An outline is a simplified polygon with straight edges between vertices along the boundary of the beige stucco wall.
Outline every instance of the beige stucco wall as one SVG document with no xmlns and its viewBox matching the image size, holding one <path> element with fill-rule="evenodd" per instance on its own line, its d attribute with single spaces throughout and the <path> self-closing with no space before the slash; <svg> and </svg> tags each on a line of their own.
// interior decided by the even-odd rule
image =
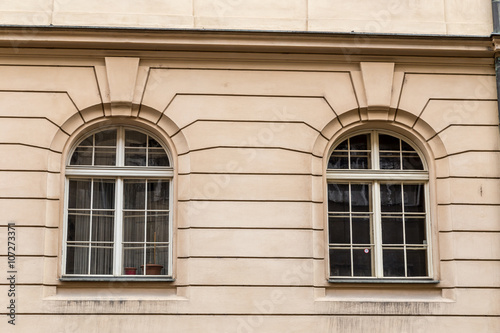
<svg viewBox="0 0 500 333">
<path fill-rule="evenodd" d="M 90 26 L 201 29 L 233 29 L 256 30 L 354 32 L 424 34 L 479 35 L 490 35 L 492 31 L 491 0 L 358 0 L 352 1 L 336 0 L 213 0 L 115 1 L 89 0 L 85 1 L 59 0 L 30 0 L 20 2 L 6 1 L 0 2 L 0 24 L 47 26 Z"/>
<path fill-rule="evenodd" d="M 38 51 L 4 49 L 0 59 L 0 241 L 6 243 L 8 221 L 17 223 L 18 314 L 15 328 L 6 324 L 6 315 L 0 322 L 1 332 L 132 332 L 143 330 L 202 332 L 496 332 L 500 327 L 500 146 L 493 60 L 489 58 L 378 55 L 369 57 L 337 55 L 288 55 L 260 53 L 179 52 L 47 50 L 42 56 Z M 169 144 L 174 163 L 174 283 L 60 282 L 63 227 L 64 167 L 69 149 L 81 133 L 102 124 L 136 124 L 154 132 Z M 425 154 L 430 170 L 433 277 L 439 284 L 328 284 L 325 242 L 325 167 L 330 147 L 340 135 L 359 128 L 386 128 L 412 139 Z M 0 250 L 0 271 L 7 271 L 5 245 Z M 6 298 L 8 283 L 0 282 L 1 301 Z M 395 52 L 407 46 L 394 41 Z"/>
</svg>

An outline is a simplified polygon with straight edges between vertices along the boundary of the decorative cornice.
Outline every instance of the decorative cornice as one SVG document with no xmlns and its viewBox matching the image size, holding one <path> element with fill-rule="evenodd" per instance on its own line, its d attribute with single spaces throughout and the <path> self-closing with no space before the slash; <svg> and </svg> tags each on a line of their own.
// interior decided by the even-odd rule
<svg viewBox="0 0 500 333">
<path fill-rule="evenodd" d="M 459 57 L 486 58 L 494 56 L 498 49 L 497 37 L 471 36 L 420 35 L 341 33 L 242 31 L 192 30 L 170 30 L 70 27 L 5 27 L 0 27 L 0 48 L 3 48 L 3 53 L 10 49 L 13 53 L 28 49 L 57 49 L 147 51 L 195 51 L 228 52 L 310 54 L 321 54 L 353 56 L 375 55 Z"/>
</svg>

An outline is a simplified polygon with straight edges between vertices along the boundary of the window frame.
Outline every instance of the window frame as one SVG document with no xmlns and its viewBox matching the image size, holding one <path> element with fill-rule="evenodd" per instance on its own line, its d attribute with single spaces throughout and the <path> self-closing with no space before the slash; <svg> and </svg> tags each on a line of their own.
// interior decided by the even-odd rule
<svg viewBox="0 0 500 333">
<path fill-rule="evenodd" d="M 62 272 L 60 281 L 119 281 L 123 280 L 132 281 L 174 281 L 173 274 L 173 221 L 174 209 L 173 205 L 174 173 L 173 160 L 169 149 L 162 139 L 141 127 L 124 124 L 118 124 L 98 128 L 91 131 L 84 132 L 79 139 L 75 141 L 66 157 L 64 179 L 63 232 L 62 261 L 61 266 Z M 75 179 L 111 179 L 115 180 L 113 248 L 113 271 L 111 275 L 103 274 L 66 274 L 66 267 L 68 226 L 69 182 Z M 124 192 L 123 187 L 124 181 L 131 179 L 144 180 L 159 179 L 169 181 L 168 226 L 168 267 L 165 267 L 166 275 L 127 275 L 122 273 L 123 269 L 123 212 Z M 77 165 L 70 165 L 73 154 L 82 141 L 95 134 L 110 129 L 117 129 L 116 154 L 116 163 L 112 166 Z M 147 135 L 159 143 L 167 155 L 169 166 L 125 166 L 124 160 L 125 150 L 125 130 L 133 130 Z"/>
<path fill-rule="evenodd" d="M 333 283 L 430 283 L 434 284 L 439 283 L 434 277 L 432 224 L 431 219 L 430 180 L 428 163 L 421 150 L 414 144 L 412 140 L 398 133 L 382 129 L 371 129 L 367 130 L 352 131 L 337 138 L 330 149 L 326 159 L 325 176 L 326 180 L 325 193 L 326 202 L 325 207 L 326 215 L 325 226 L 327 274 L 327 281 Z M 404 184 L 422 184 L 424 188 L 425 218 L 425 224 L 427 272 L 427 276 L 396 276 L 383 277 L 383 263 L 382 220 L 380 185 L 385 183 Z M 373 276 L 335 276 L 331 274 L 329 227 L 328 184 L 370 184 L 372 213 L 371 230 L 374 250 L 372 266 Z M 364 134 L 370 134 L 371 169 L 328 169 L 328 164 L 331 156 L 338 145 L 349 138 Z M 423 170 L 408 170 L 380 169 L 380 161 L 379 138 L 380 134 L 392 136 L 401 140 L 413 148 L 422 162 Z M 351 239 L 350 247 L 354 246 Z M 406 242 L 403 246 L 406 250 Z"/>
</svg>

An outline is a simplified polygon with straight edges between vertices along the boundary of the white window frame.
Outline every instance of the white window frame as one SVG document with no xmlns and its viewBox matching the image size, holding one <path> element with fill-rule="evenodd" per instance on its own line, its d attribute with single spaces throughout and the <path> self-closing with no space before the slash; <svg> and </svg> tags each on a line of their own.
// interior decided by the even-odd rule
<svg viewBox="0 0 500 333">
<path fill-rule="evenodd" d="M 173 252 L 172 240 L 173 236 L 172 220 L 173 216 L 173 183 L 174 173 L 170 151 L 161 139 L 140 127 L 125 125 L 115 125 L 87 132 L 74 144 L 67 157 L 65 173 L 64 218 L 62 260 L 62 281 L 81 280 L 95 280 L 99 281 L 120 280 L 172 280 Z M 66 274 L 67 235 L 68 223 L 69 181 L 73 179 L 115 179 L 115 204 L 113 260 L 113 275 L 86 274 Z M 154 179 L 169 180 L 169 212 L 168 266 L 166 275 L 122 275 L 123 255 L 122 251 L 123 229 L 123 179 L 139 179 L 143 180 Z M 70 165 L 71 158 L 78 145 L 86 138 L 96 133 L 116 128 L 117 132 L 116 153 L 116 166 L 92 166 Z M 154 138 L 166 152 L 170 166 L 166 167 L 134 166 L 124 166 L 125 153 L 125 133 L 126 129 L 137 131 Z"/>
<path fill-rule="evenodd" d="M 328 220 L 329 215 L 328 204 L 326 208 L 327 213 L 325 226 L 327 243 L 328 282 L 402 282 L 407 283 L 416 282 L 426 283 L 424 282 L 437 283 L 433 278 L 432 247 L 430 212 L 429 185 L 429 172 L 427 163 L 422 153 L 411 140 L 397 133 L 384 130 L 368 130 L 363 131 L 351 132 L 337 139 L 328 153 L 327 164 L 335 148 L 346 139 L 363 134 L 370 134 L 371 156 L 372 169 L 327 169 L 326 174 L 327 183 L 325 197 L 328 198 L 328 184 L 332 183 L 341 184 L 371 184 L 371 189 L 373 234 L 374 254 L 373 258 L 374 276 L 330 276 L 331 265 L 329 255 L 330 246 Z M 421 277 L 383 277 L 383 253 L 381 213 L 380 183 L 390 183 L 391 182 L 409 184 L 415 183 L 424 184 L 425 212 L 427 271 L 428 275 Z M 386 134 L 402 140 L 411 146 L 417 153 L 423 165 L 423 170 L 406 170 L 380 169 L 379 150 L 379 134 Z M 406 259 L 406 249 L 404 253 Z"/>
</svg>

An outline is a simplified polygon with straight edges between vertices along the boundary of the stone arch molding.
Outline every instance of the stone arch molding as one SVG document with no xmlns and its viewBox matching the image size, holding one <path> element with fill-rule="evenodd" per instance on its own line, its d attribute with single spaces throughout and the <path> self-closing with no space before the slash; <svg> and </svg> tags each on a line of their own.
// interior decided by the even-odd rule
<svg viewBox="0 0 500 333">
<path fill-rule="evenodd" d="M 313 152 L 320 156 L 326 156 L 333 141 L 346 131 L 357 127 L 366 129 L 372 126 L 396 130 L 408 135 L 421 144 L 422 149 L 429 152 L 427 158 L 432 159 L 447 155 L 445 145 L 432 125 L 413 112 L 399 108 L 399 102 L 403 89 L 405 72 L 401 71 L 395 71 L 395 63 L 375 62 L 361 62 L 358 69 L 351 72 L 353 86 L 358 102 L 358 108 L 349 110 L 332 120 L 323 127 L 314 145 Z"/>
<path fill-rule="evenodd" d="M 64 152 L 71 140 L 76 135 L 83 129 L 93 126 L 97 123 L 115 122 L 117 120 L 127 123 L 138 121 L 151 128 L 156 128 L 163 137 L 167 138 L 172 154 L 176 154 L 189 151 L 186 139 L 175 122 L 159 110 L 141 103 L 146 85 L 149 67 L 139 66 L 141 59 L 134 57 L 105 57 L 104 65 L 95 65 L 95 77 L 101 99 L 78 107 L 78 111 L 70 115 L 63 123 L 55 134 L 50 145 L 50 149 L 59 152 Z"/>
</svg>

